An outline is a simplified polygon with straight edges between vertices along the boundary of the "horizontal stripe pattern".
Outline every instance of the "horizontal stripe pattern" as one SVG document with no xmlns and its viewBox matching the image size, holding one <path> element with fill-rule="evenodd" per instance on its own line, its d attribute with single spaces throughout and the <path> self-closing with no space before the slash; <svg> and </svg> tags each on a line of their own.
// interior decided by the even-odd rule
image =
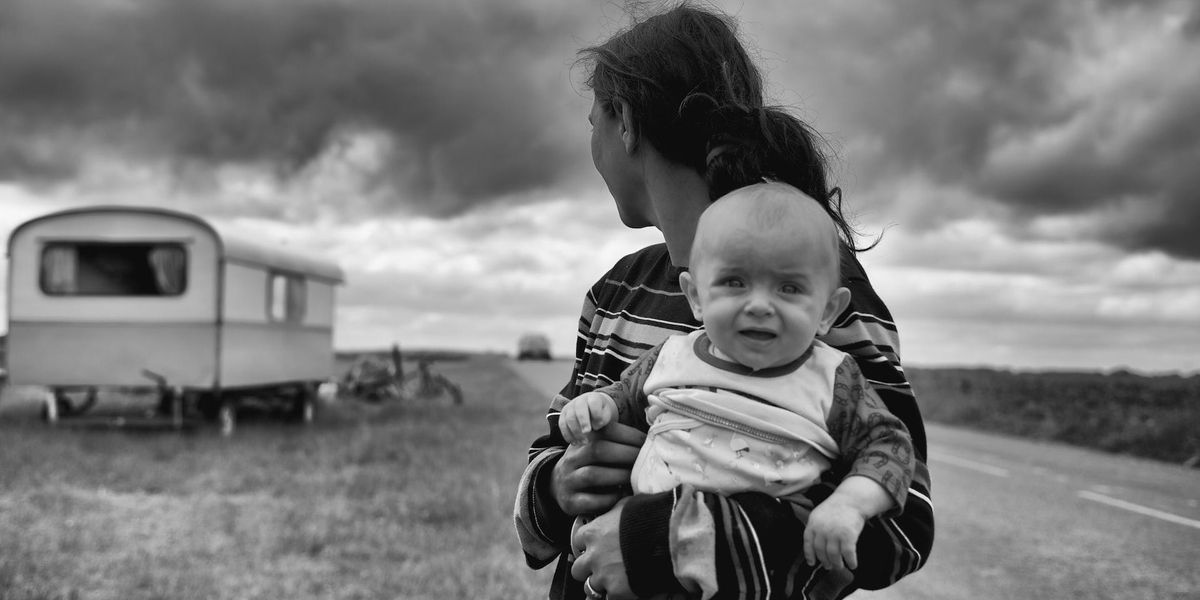
<svg viewBox="0 0 1200 600">
<path fill-rule="evenodd" d="M 665 245 L 656 245 L 625 257 L 586 294 L 579 323 L 573 379 L 563 391 L 569 397 L 614 383 L 636 358 L 671 335 L 690 333 L 700 328 L 678 283 L 679 269 L 671 264 Z M 916 402 L 900 361 L 898 332 L 891 315 L 871 287 L 857 260 L 843 257 L 844 284 L 852 290 L 852 302 L 821 341 L 853 356 L 864 376 L 878 391 L 894 396 L 888 405 Z M 626 281 L 640 281 L 636 286 Z M 922 438 L 920 453 L 924 455 Z"/>
<path fill-rule="evenodd" d="M 569 397 L 614 383 L 636 358 L 671 335 L 691 333 L 701 327 L 695 319 L 677 279 L 681 270 L 672 266 L 664 245 L 660 245 L 657 252 L 640 252 L 625 257 L 588 291 L 582 309 L 577 340 L 574 378 L 563 394 Z M 626 281 L 641 281 L 635 285 Z"/>
</svg>

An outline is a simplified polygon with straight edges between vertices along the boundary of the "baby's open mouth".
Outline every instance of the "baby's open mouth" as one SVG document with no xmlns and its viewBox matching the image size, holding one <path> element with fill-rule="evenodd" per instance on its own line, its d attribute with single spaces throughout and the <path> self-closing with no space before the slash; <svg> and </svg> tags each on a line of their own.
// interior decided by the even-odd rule
<svg viewBox="0 0 1200 600">
<path fill-rule="evenodd" d="M 764 341 L 771 340 L 778 336 L 774 333 L 769 331 L 759 330 L 741 330 L 740 334 L 755 340 Z"/>
</svg>

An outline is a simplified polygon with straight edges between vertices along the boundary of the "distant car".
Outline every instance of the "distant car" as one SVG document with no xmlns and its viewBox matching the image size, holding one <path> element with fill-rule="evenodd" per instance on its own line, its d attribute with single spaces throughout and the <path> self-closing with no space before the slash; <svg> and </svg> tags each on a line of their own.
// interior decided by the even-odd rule
<svg viewBox="0 0 1200 600">
<path fill-rule="evenodd" d="M 521 336 L 518 341 L 517 358 L 519 360 L 533 359 L 536 360 L 551 360 L 549 340 L 545 335 L 534 333 L 529 333 Z"/>
</svg>

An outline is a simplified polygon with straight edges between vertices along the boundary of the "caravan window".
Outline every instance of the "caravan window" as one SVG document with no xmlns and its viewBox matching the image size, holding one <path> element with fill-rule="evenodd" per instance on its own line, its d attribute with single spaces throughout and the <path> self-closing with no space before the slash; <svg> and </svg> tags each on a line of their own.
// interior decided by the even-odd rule
<svg viewBox="0 0 1200 600">
<path fill-rule="evenodd" d="M 297 323 L 303 321 L 306 309 L 306 285 L 305 280 L 302 276 L 279 273 L 272 273 L 270 280 L 268 307 L 269 316 L 272 321 Z"/>
<path fill-rule="evenodd" d="M 45 294 L 57 296 L 178 296 L 186 290 L 187 278 L 187 252 L 181 243 L 50 242 L 44 246 L 41 259 L 40 287 Z"/>
</svg>

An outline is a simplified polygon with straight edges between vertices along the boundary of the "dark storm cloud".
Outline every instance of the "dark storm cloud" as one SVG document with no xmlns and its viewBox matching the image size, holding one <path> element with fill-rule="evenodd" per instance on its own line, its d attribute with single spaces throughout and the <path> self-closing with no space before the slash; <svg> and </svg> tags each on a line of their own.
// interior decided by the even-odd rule
<svg viewBox="0 0 1200 600">
<path fill-rule="evenodd" d="M 202 2 L 0 0 L 0 179 L 47 182 L 73 174 L 85 149 L 127 155 L 130 161 L 161 161 L 182 171 L 233 164 L 265 167 L 286 179 L 357 131 L 382 132 L 391 140 L 383 168 L 372 176 L 374 185 L 391 191 L 381 196 L 431 214 L 452 214 L 499 195 L 562 184 L 566 173 L 586 167 L 586 143 L 563 123 L 581 119 L 562 98 L 570 92 L 568 65 L 584 24 L 556 2 L 543 9 L 527 2 L 278 0 L 206 0 Z"/>
<path fill-rule="evenodd" d="M 204 184 L 208 169 L 230 165 L 262 168 L 284 179 L 295 177 L 363 131 L 387 140 L 381 165 L 364 177 L 368 211 L 403 205 L 434 216 L 455 214 L 494 198 L 600 184 L 589 168 L 583 105 L 569 81 L 573 51 L 623 23 L 619 3 L 465 0 L 209 0 L 182 2 L 143 0 L 0 0 L 0 180 L 42 185 L 73 178 L 97 152 L 139 166 L 164 166 L 187 185 Z M 1186 0 L 1025 0 L 785 1 L 727 2 L 726 7 L 743 20 L 742 33 L 765 57 L 770 82 L 806 98 L 825 99 L 811 117 L 815 126 L 854 148 L 852 169 L 882 198 L 894 181 L 914 173 L 939 185 L 1002 203 L 1020 226 L 1041 215 L 1087 216 L 1093 224 L 1087 233 L 1130 249 L 1160 249 L 1179 257 L 1199 258 L 1200 164 L 1200 6 Z M 238 210 L 282 215 L 281 207 L 235 199 Z M 1089 68 L 1095 83 L 1079 74 Z M 1147 51 L 1154 42 L 1167 51 Z"/>
<path fill-rule="evenodd" d="M 1200 238 L 1187 230 L 1200 221 L 1200 169 L 1200 36 L 1196 36 L 1199 9 L 1182 2 L 1158 1 L 985 2 L 936 0 L 893 3 L 857 2 L 810 7 L 793 22 L 770 27 L 789 50 L 768 52 L 800 68 L 792 85 L 802 96 L 819 93 L 833 99 L 826 111 L 836 113 L 835 134 L 858 138 L 868 150 L 857 154 L 854 168 L 882 189 L 906 173 L 920 173 L 936 182 L 965 189 L 1007 205 L 1019 221 L 1042 215 L 1137 215 L 1097 229 L 1106 241 L 1133 249 L 1159 249 L 1181 257 L 1200 258 Z M 829 128 L 828 115 L 817 114 L 815 124 Z M 1150 42 L 1168 50 L 1156 54 L 1145 49 Z M 1092 69 L 1095 81 L 1083 78 L 1083 69 Z M 1138 63 L 1121 62 L 1130 56 L 1140 56 Z M 1112 63 L 1097 67 L 1099 56 Z"/>
</svg>

